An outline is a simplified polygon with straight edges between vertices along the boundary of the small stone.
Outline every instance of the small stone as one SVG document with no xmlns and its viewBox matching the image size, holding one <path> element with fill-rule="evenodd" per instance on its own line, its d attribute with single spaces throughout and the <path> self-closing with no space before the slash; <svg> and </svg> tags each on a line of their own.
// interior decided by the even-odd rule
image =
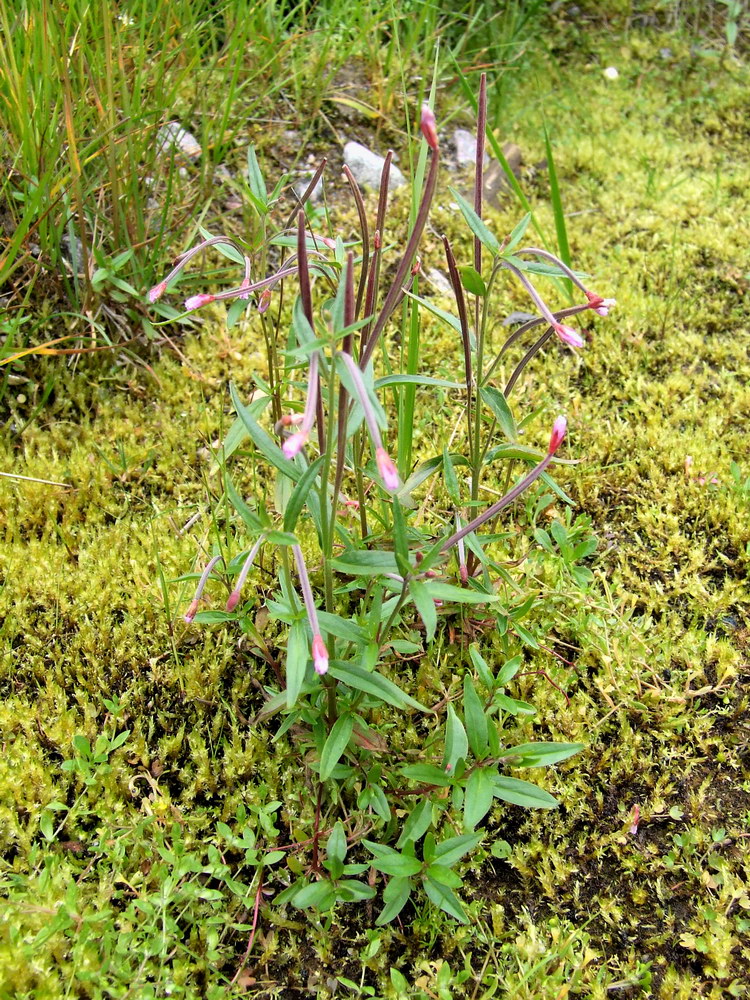
<svg viewBox="0 0 750 1000">
<path fill-rule="evenodd" d="M 613 66 L 609 66 L 604 69 L 603 72 L 604 77 L 609 80 L 614 80 L 618 79 L 619 75 L 617 68 Z"/>
<path fill-rule="evenodd" d="M 379 189 L 385 159 L 359 143 L 351 141 L 344 146 L 344 160 L 359 185 Z M 388 186 L 390 191 L 394 190 L 406 184 L 406 180 L 402 172 L 392 163 L 390 169 Z"/>
<path fill-rule="evenodd" d="M 436 268 L 431 268 L 424 273 L 426 278 L 436 291 L 442 294 L 451 295 L 453 294 L 452 286 L 447 276 L 442 272 Z"/>
<path fill-rule="evenodd" d="M 476 135 L 469 131 L 464 129 L 456 129 L 454 133 L 454 141 L 456 153 L 456 162 L 459 167 L 463 167 L 476 164 Z M 484 166 L 487 167 L 489 163 L 489 156 L 485 150 L 484 159 Z"/>
<path fill-rule="evenodd" d="M 195 159 L 201 156 L 202 150 L 200 145 L 195 137 L 181 126 L 177 121 L 168 123 L 160 128 L 157 134 L 157 149 L 159 154 L 163 155 L 176 150 L 190 159 Z"/>
<path fill-rule="evenodd" d="M 293 189 L 297 197 L 301 199 L 314 175 L 313 173 L 306 173 L 299 181 L 294 184 Z M 318 180 L 307 201 L 312 204 L 316 204 L 321 200 L 323 193 L 323 177 L 321 176 Z"/>
</svg>

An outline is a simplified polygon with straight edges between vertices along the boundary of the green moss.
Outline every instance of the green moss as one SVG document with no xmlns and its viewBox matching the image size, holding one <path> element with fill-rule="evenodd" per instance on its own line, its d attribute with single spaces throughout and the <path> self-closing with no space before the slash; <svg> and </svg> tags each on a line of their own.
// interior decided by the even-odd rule
<svg viewBox="0 0 750 1000">
<path fill-rule="evenodd" d="M 612 317 L 589 321 L 590 343 L 578 359 L 554 346 L 515 394 L 517 409 L 540 402 L 569 416 L 568 455 L 583 462 L 559 476 L 601 539 L 589 590 L 575 588 L 561 559 L 530 548 L 522 535 L 508 540 L 508 556 L 526 557 L 512 572 L 543 595 L 532 616 L 548 647 L 532 655 L 513 692 L 538 707 L 513 738 L 582 740 L 587 751 L 538 778 L 563 804 L 553 815 L 497 806 L 487 825 L 486 852 L 467 877 L 470 929 L 449 927 L 420 905 L 402 927 L 385 930 L 372 957 L 371 915 L 341 910 L 330 927 L 263 908 L 249 971 L 268 997 L 304 987 L 329 995 L 331 976 L 344 975 L 391 996 L 389 968 L 395 962 L 415 988 L 435 992 L 447 964 L 456 997 L 481 988 L 514 997 L 647 995 L 676 998 L 740 996 L 747 969 L 750 786 L 746 763 L 748 612 L 748 420 L 747 277 L 739 248 L 750 244 L 744 65 L 715 54 L 696 54 L 672 36 L 634 36 L 590 60 L 549 68 L 508 103 L 509 133 L 533 161 L 543 156 L 537 101 L 550 119 L 575 260 L 598 290 L 619 300 Z M 212 472 L 213 448 L 229 424 L 228 378 L 247 388 L 266 365 L 254 325 L 225 333 L 210 321 L 180 346 L 185 361 L 165 353 L 152 369 L 68 371 L 52 360 L 40 365 L 39 378 L 55 377 L 55 396 L 20 436 L 8 431 L 1 443 L 4 469 L 73 487 L 0 479 L 3 513 L 0 703 L 0 886 L 11 904 L 0 916 L 0 996 L 98 995 L 88 984 L 106 978 L 98 942 L 131 930 L 157 990 L 185 983 L 186 996 L 221 996 L 248 943 L 248 912 L 217 873 L 197 877 L 179 861 L 186 851 L 208 870 L 218 821 L 234 825 L 237 809 L 283 803 L 269 820 L 285 843 L 308 838 L 315 807 L 312 776 L 265 727 L 248 725 L 263 703 L 253 679 L 270 676 L 252 642 L 223 627 L 188 627 L 181 621 L 190 583 L 171 583 L 200 562 L 214 539 L 210 514 L 221 488 Z M 61 763 L 74 759 L 73 738 L 127 730 L 132 733 L 90 784 Z M 416 697 L 440 699 L 460 674 L 460 652 L 446 641 L 413 670 Z M 420 415 L 416 446 L 431 452 L 449 439 L 456 405 L 447 393 Z M 459 345 L 430 320 L 425 323 L 426 371 L 454 373 Z M 177 896 L 163 911 L 176 919 L 161 955 L 145 914 L 168 879 Z M 458 234 L 457 215 L 445 193 L 433 213 L 434 230 Z M 39 826 L 55 801 L 72 808 L 59 832 L 46 840 Z M 419 748 L 421 733 L 400 723 L 390 736 L 397 749 Z M 520 214 L 512 205 L 488 218 L 498 234 L 509 231 Z M 549 232 L 543 172 L 528 183 Z M 455 634 L 494 643 L 474 622 L 455 620 Z M 498 315 L 528 304 L 510 288 L 498 300 Z M 429 234 L 422 251 L 426 265 L 440 266 L 439 245 Z M 237 464 L 244 491 L 262 490 L 261 478 Z M 118 956 L 123 983 L 147 968 Z M 274 579 L 270 566 L 259 577 L 258 607 Z M 227 856 L 234 877 L 253 880 L 238 858 Z M 604 80 L 601 66 L 618 65 L 619 81 Z M 115 695 L 123 706 L 116 718 L 103 703 Z M 226 593 L 212 581 L 210 599 L 218 607 Z M 302 854 L 289 856 L 291 871 L 305 870 Z M 219 885 L 220 904 L 199 894 Z M 276 626 L 258 624 L 273 646 Z M 179 530 L 197 512 L 201 518 L 187 534 Z M 141 899 L 141 925 L 128 906 Z M 18 426 L 29 413 L 14 403 Z M 543 516 L 564 517 L 559 503 Z"/>
</svg>

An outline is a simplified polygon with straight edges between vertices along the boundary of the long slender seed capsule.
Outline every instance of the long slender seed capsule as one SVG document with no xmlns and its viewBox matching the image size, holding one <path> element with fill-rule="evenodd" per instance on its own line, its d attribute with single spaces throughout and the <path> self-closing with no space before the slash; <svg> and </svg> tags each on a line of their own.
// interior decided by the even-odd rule
<svg viewBox="0 0 750 1000">
<path fill-rule="evenodd" d="M 547 454 L 514 488 L 480 515 L 449 537 L 442 545 L 440 551 L 447 551 L 467 535 L 476 530 L 517 499 L 535 480 L 539 478 L 549 465 L 564 436 L 566 428 L 566 422 L 564 417 L 558 417 L 553 424 L 553 429 Z"/>
<path fill-rule="evenodd" d="M 188 623 L 192 622 L 198 610 L 201 598 L 208 579 L 212 571 L 219 561 L 223 561 L 222 555 L 215 555 L 209 562 L 202 573 L 192 601 L 187 611 L 184 616 L 184 620 Z"/>
<path fill-rule="evenodd" d="M 429 171 L 416 219 L 405 250 L 396 272 L 393 282 L 370 333 L 359 362 L 361 370 L 365 370 L 371 358 L 383 329 L 403 295 L 402 285 L 414 259 L 427 220 L 437 181 L 439 166 L 439 150 L 434 150 L 432 156 Z"/>
<path fill-rule="evenodd" d="M 317 673 L 321 675 L 326 673 L 328 669 L 328 652 L 321 635 L 316 609 L 306 565 L 300 545 L 294 545 L 292 547 L 298 571 L 302 593 L 309 625 L 312 633 L 312 655 L 314 667 Z"/>
<path fill-rule="evenodd" d="M 256 541 L 250 551 L 244 563 L 238 578 L 235 588 L 230 595 L 226 604 L 226 611 L 231 612 L 235 609 L 240 600 L 241 592 L 256 556 L 262 544 L 265 540 L 265 535 L 261 535 Z"/>
<path fill-rule="evenodd" d="M 367 277 L 370 261 L 369 229 L 367 219 L 367 215 L 362 195 L 358 185 L 348 165 L 344 165 L 343 171 L 351 189 L 359 219 L 359 226 L 362 238 L 362 261 L 356 301 L 355 320 L 359 315 L 367 284 Z"/>
</svg>

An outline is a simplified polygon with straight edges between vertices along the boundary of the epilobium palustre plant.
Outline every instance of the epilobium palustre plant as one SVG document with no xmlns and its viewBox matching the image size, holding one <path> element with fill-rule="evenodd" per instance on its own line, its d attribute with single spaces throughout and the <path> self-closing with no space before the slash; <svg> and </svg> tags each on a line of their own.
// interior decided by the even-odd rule
<svg viewBox="0 0 750 1000">
<path fill-rule="evenodd" d="M 549 471 L 567 432 L 564 415 L 553 420 L 547 448 L 540 452 L 522 444 L 509 400 L 525 366 L 553 337 L 575 350 L 584 340 L 567 322 L 588 309 L 605 316 L 614 303 L 586 289 L 578 276 L 547 250 L 520 245 L 530 218 L 526 217 L 502 244 L 482 221 L 482 173 L 487 88 L 481 81 L 474 205 L 452 192 L 473 235 L 473 263 L 459 266 L 448 238 L 442 238 L 458 315 L 446 314 L 420 295 L 417 252 L 437 184 L 440 152 L 433 112 L 425 105 L 420 122 L 430 161 L 406 245 L 385 288 L 383 262 L 391 154 L 385 160 L 374 232 L 370 234 L 362 193 L 347 173 L 362 229 L 356 245 L 321 237 L 308 226 L 304 206 L 273 237 L 267 235 L 279 186 L 270 198 L 254 154 L 249 155 L 249 195 L 262 223 L 262 250 L 250 256 L 235 240 L 210 236 L 180 259 L 172 272 L 149 295 L 159 298 L 197 252 L 216 247 L 245 269 L 237 288 L 188 297 L 187 310 L 231 299 L 230 323 L 245 309 L 258 311 L 268 353 L 268 380 L 260 379 L 249 406 L 234 385 L 230 390 L 237 417 L 223 448 L 225 493 L 249 542 L 230 561 L 218 547 L 210 555 L 184 619 L 188 622 L 236 621 L 255 641 L 268 670 L 257 678 L 267 699 L 254 724 L 281 717 L 275 740 L 294 730 L 294 751 L 311 790 L 308 806 L 300 796 L 296 831 L 309 821 L 309 835 L 272 857 L 297 855 L 295 864 L 265 875 L 264 891 L 276 889 L 275 903 L 328 912 L 335 903 L 371 899 L 383 888 L 379 925 L 394 919 L 418 889 L 459 922 L 467 919 L 456 892 L 462 881 L 453 869 L 483 838 L 477 830 L 496 799 L 527 807 L 552 808 L 558 803 L 547 791 L 506 771 L 553 764 L 579 751 L 581 744 L 551 743 L 512 744 L 513 719 L 535 711 L 506 692 L 524 662 L 520 643 L 535 641 L 519 622 L 534 602 L 505 586 L 509 575 L 488 550 L 494 537 L 481 531 L 540 478 L 555 489 Z M 396 438 L 409 436 L 408 449 L 395 440 L 378 393 L 436 386 L 463 396 L 466 418 L 465 453 L 444 451 L 412 467 L 398 468 L 392 457 L 411 453 L 412 421 L 395 429 Z M 410 308 L 435 312 L 453 328 L 464 375 L 459 383 L 427 377 L 414 370 L 412 344 L 406 344 L 407 370 L 375 374 L 379 347 L 389 320 Z M 405 659 L 429 655 L 444 632 L 441 625 L 460 609 L 479 608 L 491 654 L 472 643 L 463 662 L 462 687 L 418 688 Z M 539 313 L 515 331 L 494 357 L 488 357 L 493 287 L 504 273 L 521 282 Z M 269 616 L 282 624 L 283 652 L 270 651 L 253 625 L 259 599 L 243 589 L 258 557 L 277 566 L 278 590 L 265 604 Z M 225 466 L 242 443 L 270 473 L 268 495 L 247 497 Z M 417 515 L 413 492 L 440 470 L 453 509 L 424 522 Z M 539 274 L 570 279 L 586 301 L 554 312 L 532 282 Z M 482 475 L 505 462 L 506 492 L 483 510 L 479 498 Z M 200 610 L 208 582 L 229 585 L 225 611 Z M 502 389 L 494 381 L 510 349 L 531 340 Z M 297 290 L 288 337 L 282 329 L 282 299 L 291 282 Z M 511 486 L 512 471 L 519 462 L 529 469 Z M 458 466 L 468 470 L 468 492 L 456 473 Z"/>
</svg>

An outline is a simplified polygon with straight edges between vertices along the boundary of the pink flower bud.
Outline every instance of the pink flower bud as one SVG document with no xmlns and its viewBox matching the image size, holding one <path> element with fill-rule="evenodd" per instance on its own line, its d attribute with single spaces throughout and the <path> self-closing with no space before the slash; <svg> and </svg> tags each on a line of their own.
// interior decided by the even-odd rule
<svg viewBox="0 0 750 1000">
<path fill-rule="evenodd" d="M 318 237 L 319 241 L 328 249 L 335 250 L 336 246 L 336 242 L 334 239 L 327 237 Z"/>
<path fill-rule="evenodd" d="M 237 297 L 241 299 L 247 299 L 250 295 L 250 291 L 243 291 L 238 293 Z M 250 283 L 249 278 L 245 278 L 240 285 L 240 289 L 245 289 L 249 287 Z"/>
<path fill-rule="evenodd" d="M 554 323 L 553 327 L 560 340 L 564 343 L 570 346 L 580 348 L 584 346 L 584 341 L 580 334 L 572 328 L 564 324 Z"/>
<path fill-rule="evenodd" d="M 150 289 L 147 294 L 149 302 L 154 303 L 163 295 L 166 290 L 167 284 L 165 280 Z"/>
<path fill-rule="evenodd" d="M 428 144 L 433 151 L 438 151 L 438 140 L 435 115 L 426 102 L 422 106 L 420 126 L 423 135 Z"/>
<path fill-rule="evenodd" d="M 283 443 L 282 448 L 284 456 L 288 459 L 295 457 L 302 449 L 308 438 L 308 433 L 305 431 L 301 431 L 294 434 Z"/>
<path fill-rule="evenodd" d="M 312 645 L 312 654 L 313 662 L 316 673 L 322 676 L 327 673 L 329 664 L 328 651 L 320 633 L 313 636 Z"/>
<path fill-rule="evenodd" d="M 261 293 L 259 297 L 257 309 L 259 314 L 264 314 L 270 306 L 272 292 L 271 288 L 266 288 Z"/>
<path fill-rule="evenodd" d="M 234 611 L 239 602 L 240 598 L 240 589 L 238 588 L 233 591 L 230 595 L 226 603 L 226 611 L 230 613 Z"/>
<path fill-rule="evenodd" d="M 214 301 L 215 297 L 209 293 L 201 293 L 188 298 L 185 302 L 185 309 L 191 311 L 199 308 Z"/>
<path fill-rule="evenodd" d="M 398 474 L 394 464 L 384 448 L 380 447 L 376 449 L 376 462 L 379 473 L 386 488 L 391 491 L 397 490 L 400 484 Z"/>
<path fill-rule="evenodd" d="M 567 421 L 564 416 L 558 416 L 554 422 L 548 450 L 550 455 L 554 454 L 560 445 L 566 433 Z"/>
<path fill-rule="evenodd" d="M 198 611 L 199 607 L 199 599 L 194 599 L 191 603 L 184 616 L 184 620 L 186 623 L 190 623 L 194 620 L 195 616 Z"/>
<path fill-rule="evenodd" d="M 411 275 L 415 276 L 419 274 L 421 270 L 421 258 L 417 257 L 411 269 Z"/>
<path fill-rule="evenodd" d="M 373 245 L 375 250 L 379 250 L 381 247 L 381 235 L 379 230 L 375 230 L 373 237 Z"/>
</svg>

